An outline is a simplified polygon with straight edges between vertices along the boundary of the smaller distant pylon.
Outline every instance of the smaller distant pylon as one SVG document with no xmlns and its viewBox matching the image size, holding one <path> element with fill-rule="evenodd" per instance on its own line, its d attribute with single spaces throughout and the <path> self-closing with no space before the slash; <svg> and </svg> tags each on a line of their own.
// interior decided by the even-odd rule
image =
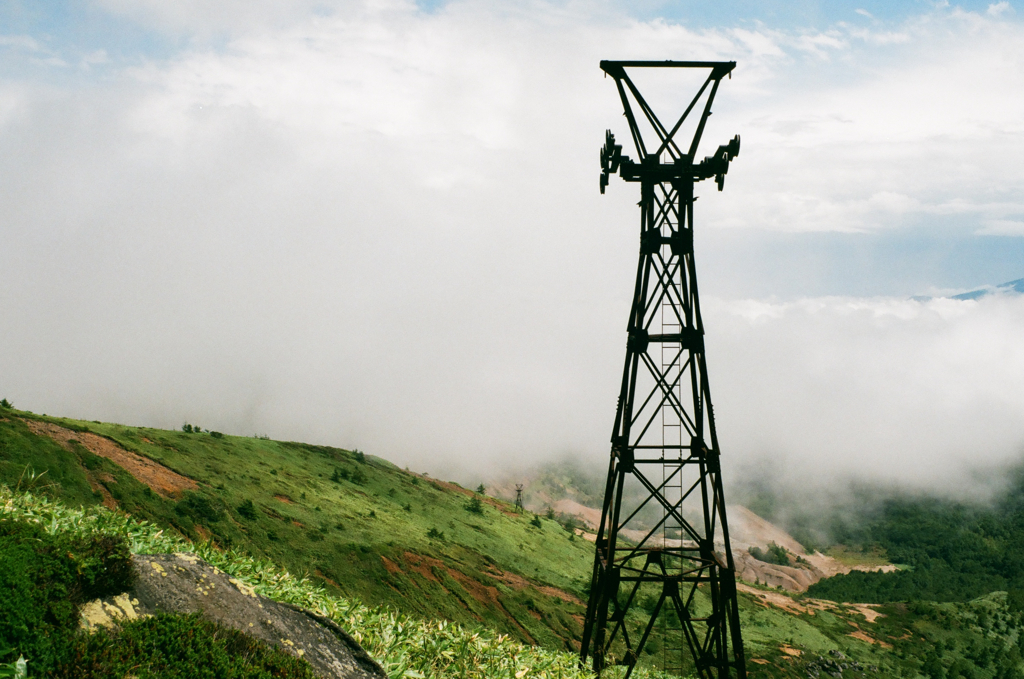
<svg viewBox="0 0 1024 679">
<path fill-rule="evenodd" d="M 520 514 L 524 512 L 522 490 L 523 492 L 523 484 L 516 484 L 516 492 L 515 507 L 515 511 Z"/>
</svg>

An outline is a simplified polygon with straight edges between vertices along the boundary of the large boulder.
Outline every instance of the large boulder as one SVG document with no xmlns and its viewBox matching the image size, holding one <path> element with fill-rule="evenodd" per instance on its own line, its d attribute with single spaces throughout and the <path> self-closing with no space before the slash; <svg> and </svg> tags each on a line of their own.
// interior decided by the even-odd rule
<svg viewBox="0 0 1024 679">
<path fill-rule="evenodd" d="M 271 600 L 256 594 L 251 588 L 191 554 L 134 555 L 133 566 L 137 575 L 136 584 L 132 590 L 117 596 L 91 602 L 83 608 L 82 626 L 87 629 L 103 626 L 116 626 L 119 620 L 136 618 L 161 612 L 179 614 L 200 612 L 207 618 L 226 627 L 234 628 L 306 660 L 318 675 L 326 679 L 387 679 L 384 671 L 345 630 L 331 620 L 296 606 Z"/>
</svg>

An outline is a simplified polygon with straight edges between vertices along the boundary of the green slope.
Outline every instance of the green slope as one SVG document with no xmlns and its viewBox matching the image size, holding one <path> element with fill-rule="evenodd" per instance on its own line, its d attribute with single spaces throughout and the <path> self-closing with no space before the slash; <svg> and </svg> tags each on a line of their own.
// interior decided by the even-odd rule
<svg viewBox="0 0 1024 679">
<path fill-rule="evenodd" d="M 423 620 L 449 620 L 510 635 L 514 639 L 555 649 L 577 650 L 593 548 L 554 521 L 515 514 L 508 503 L 481 496 L 452 484 L 402 470 L 379 458 L 334 448 L 262 439 L 152 429 L 40 416 L 9 409 L 0 411 L 0 485 L 43 493 L 75 506 L 107 504 L 213 549 L 230 548 L 271 561 L 296 574 L 310 574 L 330 591 L 373 605 L 384 605 Z M 1019 677 L 1020 596 L 998 593 L 961 603 L 884 604 L 869 621 L 863 608 L 822 603 L 772 590 L 746 587 L 739 597 L 751 677 L 863 676 L 973 676 L 981 679 Z M 165 486 L 153 482 L 156 492 L 113 461 L 91 453 L 97 443 L 160 463 L 163 483 L 194 483 L 194 489 L 162 497 Z M 654 634 L 644 664 L 656 663 L 663 641 Z M 479 500 L 480 512 L 472 511 L 473 499 Z"/>
<path fill-rule="evenodd" d="M 101 676 L 268 678 L 251 662 L 272 669 L 241 647 L 253 646 L 240 639 L 214 638 L 208 625 L 177 616 L 157 622 L 156 629 L 145 619 L 121 625 L 114 639 L 78 631 L 74 604 L 97 594 L 96 587 L 120 592 L 117 563 L 127 563 L 119 557 L 98 564 L 92 544 L 110 556 L 109 546 L 127 545 L 132 554 L 193 553 L 254 591 L 275 600 L 295 604 L 329 618 L 346 628 L 394 679 L 440 679 L 450 677 L 476 679 L 590 679 L 590 674 L 577 668 L 576 654 L 522 645 L 494 632 L 477 632 L 446 621 L 420 620 L 385 607 L 369 607 L 331 594 L 308 579 L 297 578 L 266 560 L 258 560 L 234 550 L 218 550 L 209 543 L 192 543 L 156 525 L 101 506 L 71 508 L 37 494 L 0 487 L 0 533 L 24 532 L 14 524 L 30 523 L 47 534 L 31 536 L 32 561 L 69 562 L 62 580 L 72 586 L 72 598 L 55 589 L 53 573 L 36 570 L 29 578 L 48 585 L 21 587 L 21 602 L 6 598 L 0 610 L 0 677 L 25 676 L 11 660 L 24 655 L 28 661 L 28 677 L 63 676 L 73 679 Z M 27 564 L 16 557 L 24 552 L 17 542 L 0 541 L 0 580 L 19 579 Z M 42 638 L 53 654 L 66 671 L 50 672 L 38 642 Z M 64 614 L 59 619 L 46 614 L 47 604 L 56 604 Z M 73 546 L 71 552 L 47 550 L 53 544 Z M 38 620 L 28 627 L 18 624 L 33 616 Z M 92 582 L 89 593 L 74 585 Z M 635 679 L 657 679 L 643 672 Z M 112 590 L 91 575 L 106 579 Z M 220 660 L 236 665 L 234 673 Z M 240 659 L 249 668 L 236 667 Z M 290 674 L 274 672 L 273 676 L 284 677 Z"/>
<path fill-rule="evenodd" d="M 46 471 L 34 484 L 75 505 L 107 504 L 173 529 L 191 539 L 244 550 L 270 559 L 294 573 L 309 573 L 337 592 L 376 604 L 386 604 L 410 614 L 486 626 L 523 641 L 558 648 L 574 649 L 585 607 L 581 600 L 592 554 L 590 543 L 573 536 L 556 522 L 541 518 L 539 527 L 532 525 L 533 514 L 517 515 L 507 503 L 482 496 L 449 483 L 410 473 L 378 458 L 336 448 L 252 438 L 170 431 L 47 417 L 7 409 L 0 423 L 0 483 L 25 487 L 32 474 Z M 91 454 L 84 444 L 90 433 L 106 438 L 126 450 L 148 458 L 198 483 L 198 488 L 173 497 L 161 497 L 114 462 Z M 31 430 L 30 423 L 48 423 L 81 433 L 82 442 L 60 442 Z M 474 497 L 481 500 L 479 513 L 467 509 Z"/>
</svg>

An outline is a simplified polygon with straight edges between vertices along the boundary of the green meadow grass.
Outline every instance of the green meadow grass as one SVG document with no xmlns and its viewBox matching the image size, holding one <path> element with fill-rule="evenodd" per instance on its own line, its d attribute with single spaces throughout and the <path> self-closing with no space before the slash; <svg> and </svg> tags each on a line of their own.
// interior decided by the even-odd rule
<svg viewBox="0 0 1024 679">
<path fill-rule="evenodd" d="M 405 613 L 493 629 L 524 642 L 571 650 L 579 634 L 592 558 L 592 544 L 574 536 L 555 521 L 541 518 L 539 528 L 531 524 L 532 514 L 516 515 L 508 503 L 484 497 L 480 514 L 466 509 L 475 493 L 398 468 L 382 459 L 335 448 L 254 438 L 151 429 L 12 413 L 19 416 L 0 420 L 0 481 L 15 488 L 26 471 L 45 472 L 38 483 L 58 483 L 55 495 L 70 504 L 93 505 L 100 501 L 85 479 L 90 470 L 125 512 L 175 530 L 195 542 L 207 541 L 223 549 L 236 548 L 317 580 L 334 594 L 393 607 Z M 199 482 L 197 495 L 179 502 L 159 497 L 112 462 L 77 448 L 73 455 L 45 436 L 34 436 L 20 416 L 98 434 Z M 552 596 L 549 587 L 564 591 L 568 596 Z"/>
<path fill-rule="evenodd" d="M 183 552 L 193 553 L 269 598 L 298 605 L 331 618 L 348 630 L 385 669 L 390 677 L 455 677 L 501 679 L 523 679 L 528 676 L 543 679 L 589 679 L 593 674 L 579 668 L 576 654 L 521 644 L 503 634 L 467 629 L 455 623 L 419 619 L 382 606 L 367 606 L 353 600 L 333 595 L 308 578 L 294 576 L 271 562 L 231 550 L 216 549 L 210 542 L 195 544 L 155 525 L 103 507 L 72 508 L 37 494 L 13 491 L 0 485 L 0 518 L 35 522 L 50 533 L 70 533 L 84 536 L 97 533 L 123 535 L 127 540 L 132 552 L 137 554 Z M 653 675 L 642 671 L 635 675 L 642 679 Z"/>
<path fill-rule="evenodd" d="M 593 544 L 573 536 L 554 520 L 513 513 L 510 504 L 447 483 L 403 470 L 382 459 L 350 450 L 265 439 L 170 431 L 40 416 L 8 409 L 0 413 L 0 483 L 12 488 L 0 494 L 3 511 L 40 521 L 51 531 L 110 531 L 127 534 L 136 553 L 192 551 L 270 597 L 308 607 L 342 623 L 394 677 L 590 677 L 576 662 L 593 553 Z M 960 604 L 889 604 L 878 609 L 884 615 L 871 624 L 853 606 L 796 613 L 765 605 L 744 591 L 739 597 L 749 677 L 806 677 L 817 657 L 842 657 L 879 671 L 871 676 L 934 676 L 925 670 L 945 662 L 978 679 L 1018 679 L 1020 610 L 1009 605 L 1005 593 Z M 196 481 L 199 491 L 177 499 L 163 499 L 115 464 L 73 444 L 69 451 L 45 436 L 34 436 L 25 421 L 33 419 L 98 434 Z M 664 642 L 657 627 L 641 663 L 656 663 Z M 104 495 L 92 488 L 101 486 L 118 505 L 117 512 L 98 506 Z M 858 629 L 887 646 L 851 636 Z M 660 675 L 646 668 L 637 677 Z M 646 591 L 639 603 L 655 599 Z"/>
</svg>

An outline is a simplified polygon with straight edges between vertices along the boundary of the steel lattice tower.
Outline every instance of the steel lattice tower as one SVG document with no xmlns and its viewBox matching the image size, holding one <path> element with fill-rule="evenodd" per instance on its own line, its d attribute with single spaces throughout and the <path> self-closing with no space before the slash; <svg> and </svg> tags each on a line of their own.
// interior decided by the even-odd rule
<svg viewBox="0 0 1024 679">
<path fill-rule="evenodd" d="M 658 636 L 660 649 L 649 648 L 646 657 L 672 672 L 694 671 L 702 678 L 746 677 L 733 566 L 719 464 L 719 449 L 709 389 L 693 250 L 694 183 L 714 176 L 721 191 L 730 161 L 739 153 L 739 136 L 699 162 L 693 162 L 721 79 L 732 72 L 736 62 L 677 62 L 601 61 L 601 68 L 615 80 L 638 157 L 636 162 L 623 155 L 610 130 L 601 153 L 601 193 L 613 172 L 641 187 L 640 253 L 633 301 L 629 317 L 626 356 L 613 433 L 610 462 L 581 651 L 581 661 L 591 658 L 596 672 L 611 664 L 625 665 L 628 678 L 649 641 Z M 699 91 L 672 129 L 664 127 L 626 72 L 635 68 L 705 69 L 710 72 Z M 700 116 L 688 146 L 674 138 L 694 110 Z M 645 140 L 640 127 L 643 120 L 657 138 Z"/>
</svg>

